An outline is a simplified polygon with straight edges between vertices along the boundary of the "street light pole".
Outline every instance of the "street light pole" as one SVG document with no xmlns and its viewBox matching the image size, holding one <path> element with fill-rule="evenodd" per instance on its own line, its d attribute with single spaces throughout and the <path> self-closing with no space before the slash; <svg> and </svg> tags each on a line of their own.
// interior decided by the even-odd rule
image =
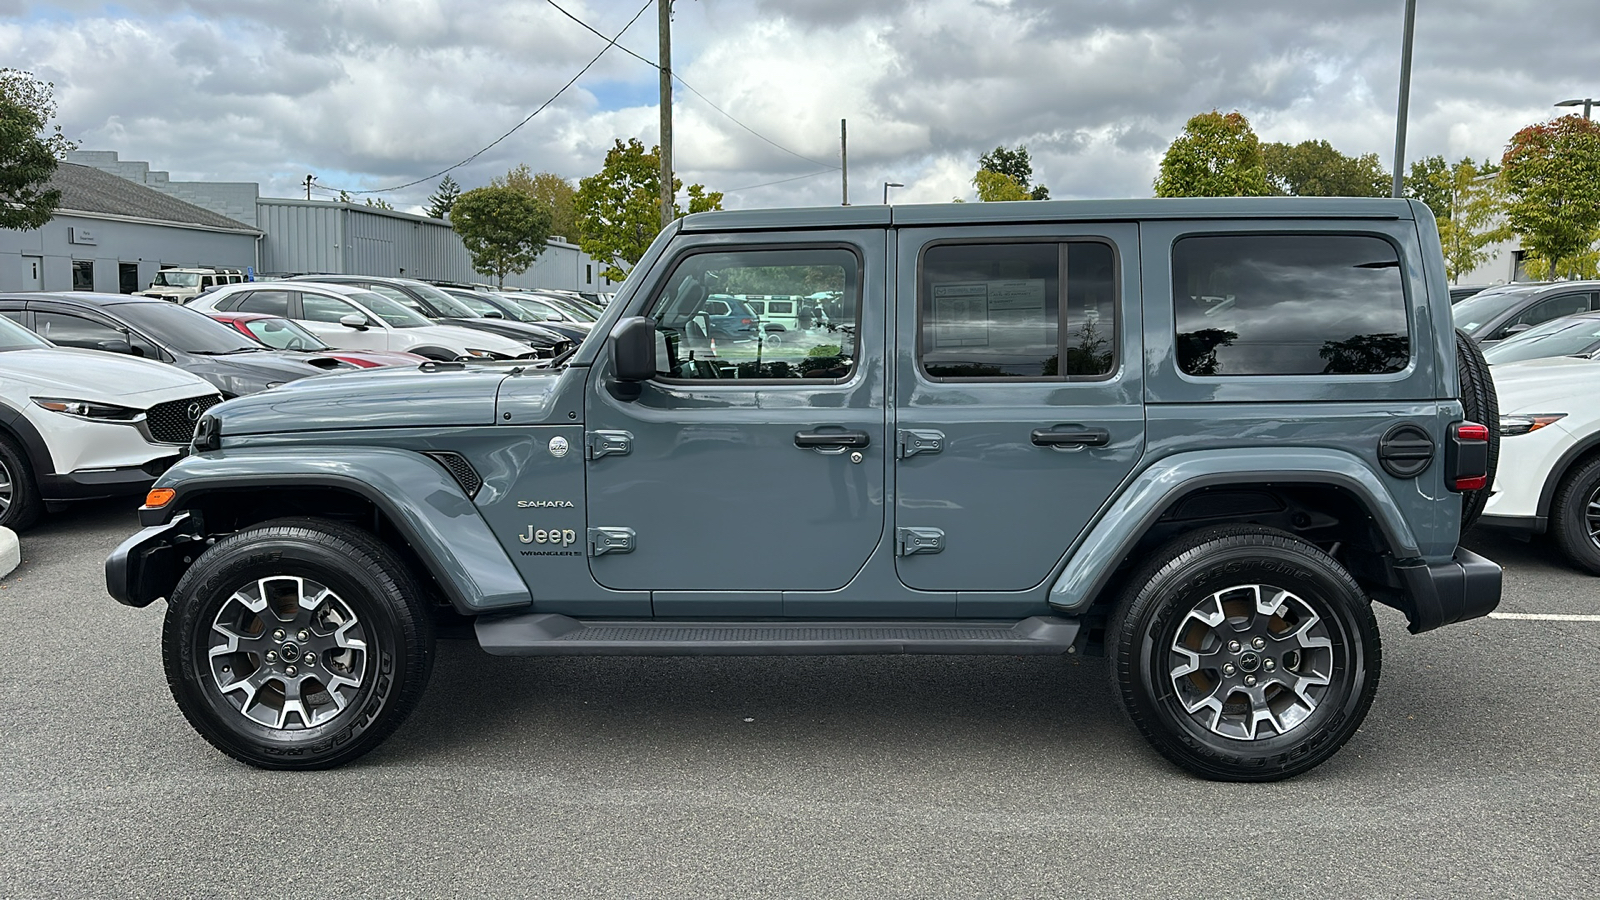
<svg viewBox="0 0 1600 900">
<path fill-rule="evenodd" d="M 905 186 L 904 184 L 900 183 L 884 181 L 883 200 L 884 205 L 888 205 L 889 201 L 889 190 L 892 188 L 900 188 Z"/>
<path fill-rule="evenodd" d="M 1592 108 L 1595 102 L 1595 98 L 1583 98 L 1562 101 L 1554 104 L 1557 107 L 1571 107 L 1582 106 L 1584 119 L 1588 121 L 1591 117 Z"/>
<path fill-rule="evenodd" d="M 1405 11 L 1402 54 L 1396 128 L 1392 196 L 1399 199 L 1403 193 L 1403 174 L 1411 69 L 1416 0 L 1407 0 Z"/>
<path fill-rule="evenodd" d="M 670 48 L 671 0 L 657 0 L 658 10 L 659 74 L 660 98 L 659 120 L 660 136 L 659 162 L 660 166 L 660 206 L 662 229 L 669 227 L 674 219 L 674 204 L 672 145 L 672 82 Z"/>
</svg>

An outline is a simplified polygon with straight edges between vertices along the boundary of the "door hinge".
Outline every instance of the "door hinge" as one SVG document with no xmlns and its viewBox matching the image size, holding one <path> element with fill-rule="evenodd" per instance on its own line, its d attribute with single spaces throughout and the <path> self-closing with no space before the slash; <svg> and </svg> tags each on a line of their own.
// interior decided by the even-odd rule
<svg viewBox="0 0 1600 900">
<path fill-rule="evenodd" d="M 633 529 L 624 527 L 593 527 L 588 529 L 587 536 L 589 556 L 596 557 L 612 553 L 631 553 L 635 548 L 635 533 Z"/>
<path fill-rule="evenodd" d="M 627 455 L 631 453 L 633 435 L 628 431 L 598 430 L 586 433 L 586 458 L 592 460 L 598 459 L 609 455 Z"/>
<path fill-rule="evenodd" d="M 943 450 L 944 433 L 934 430 L 922 430 L 902 429 L 897 432 L 897 457 L 903 459 L 922 453 L 939 453 Z"/>
<path fill-rule="evenodd" d="M 944 531 L 936 528 L 902 527 L 896 529 L 896 552 L 898 556 L 907 556 L 919 554 L 933 554 L 941 552 L 944 548 Z"/>
</svg>

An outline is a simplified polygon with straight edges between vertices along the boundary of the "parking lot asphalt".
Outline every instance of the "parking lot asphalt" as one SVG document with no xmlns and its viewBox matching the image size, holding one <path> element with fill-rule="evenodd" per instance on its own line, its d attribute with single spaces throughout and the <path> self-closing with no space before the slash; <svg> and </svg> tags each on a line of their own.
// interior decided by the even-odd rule
<svg viewBox="0 0 1600 900">
<path fill-rule="evenodd" d="M 161 606 L 128 610 L 105 596 L 101 562 L 137 524 L 123 503 L 75 507 L 22 536 L 23 565 L 0 583 L 0 721 L 5 729 L 0 767 L 0 897 L 316 897 L 334 896 L 745 897 L 1337 896 L 1410 897 L 1592 896 L 1599 876 L 1600 622 L 1484 619 L 1413 637 L 1398 614 L 1379 608 L 1385 641 L 1382 682 L 1366 724 L 1334 759 L 1294 781 L 1265 785 L 1217 785 L 1189 777 L 1151 752 L 1115 706 L 1103 659 L 950 657 L 502 659 L 485 655 L 470 641 L 445 641 L 426 697 L 408 722 L 378 750 L 342 770 L 304 774 L 260 772 L 221 756 L 190 729 L 168 695 L 160 665 Z M 1600 580 L 1569 570 L 1547 546 L 1476 534 L 1467 545 L 1507 566 L 1504 612 L 1600 615 Z"/>
</svg>

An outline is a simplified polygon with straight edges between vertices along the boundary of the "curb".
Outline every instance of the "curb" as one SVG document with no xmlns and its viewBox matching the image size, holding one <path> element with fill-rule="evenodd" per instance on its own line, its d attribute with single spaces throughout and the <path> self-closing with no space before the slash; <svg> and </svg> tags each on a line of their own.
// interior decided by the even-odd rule
<svg viewBox="0 0 1600 900">
<path fill-rule="evenodd" d="M 19 540 L 13 531 L 0 526 L 0 577 L 7 575 L 17 568 L 21 560 Z"/>
</svg>

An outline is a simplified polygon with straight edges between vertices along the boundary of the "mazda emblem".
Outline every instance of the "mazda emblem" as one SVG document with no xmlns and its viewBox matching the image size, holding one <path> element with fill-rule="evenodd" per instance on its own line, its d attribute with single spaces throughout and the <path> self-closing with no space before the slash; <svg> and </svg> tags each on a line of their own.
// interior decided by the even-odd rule
<svg viewBox="0 0 1600 900">
<path fill-rule="evenodd" d="M 188 422 L 196 422 L 202 411 L 202 405 L 198 402 L 193 402 L 186 408 L 186 414 Z"/>
</svg>

